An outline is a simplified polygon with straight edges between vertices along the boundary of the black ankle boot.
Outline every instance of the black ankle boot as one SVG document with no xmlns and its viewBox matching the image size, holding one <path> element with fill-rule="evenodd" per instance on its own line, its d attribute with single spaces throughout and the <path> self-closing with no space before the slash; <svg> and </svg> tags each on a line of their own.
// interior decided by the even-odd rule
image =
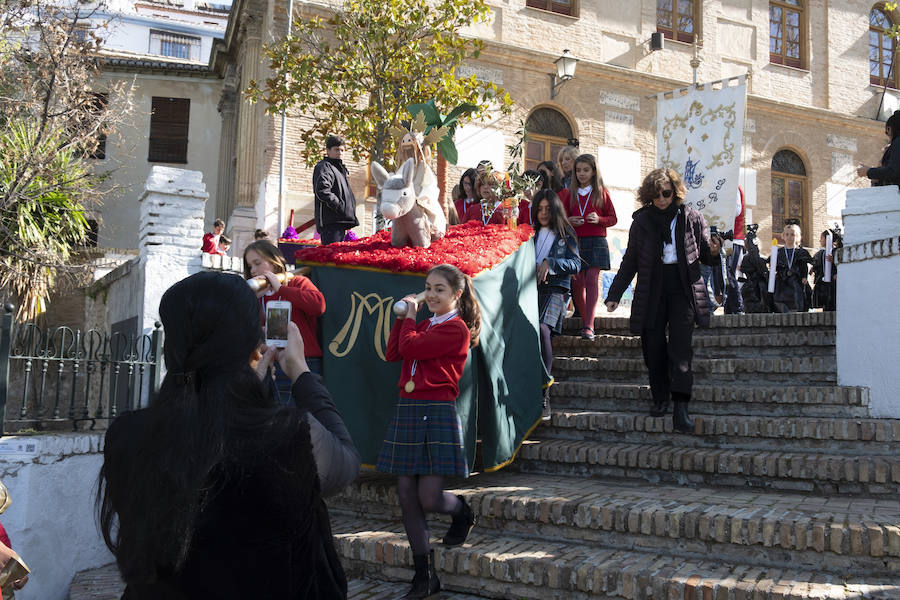
<svg viewBox="0 0 900 600">
<path fill-rule="evenodd" d="M 669 406 L 669 401 L 668 397 L 653 399 L 652 402 L 649 414 L 652 417 L 661 417 L 665 416 L 668 412 Z"/>
<path fill-rule="evenodd" d="M 688 404 L 690 399 L 690 395 L 676 392 L 672 392 L 672 397 L 674 401 L 673 418 L 673 428 L 677 431 L 685 433 L 694 433 L 694 422 L 688 412 Z"/>
<path fill-rule="evenodd" d="M 438 598 L 438 594 L 441 588 L 434 566 L 434 551 L 430 550 L 428 555 L 414 555 L 415 574 L 412 581 L 412 587 L 403 598 L 411 600 L 430 600 Z"/>
<path fill-rule="evenodd" d="M 442 541 L 444 545 L 451 546 L 457 546 L 463 544 L 474 525 L 476 521 L 474 513 L 470 507 L 462 496 L 456 495 L 462 504 L 462 508 L 457 514 L 452 516 L 452 521 L 450 526 Z"/>
</svg>

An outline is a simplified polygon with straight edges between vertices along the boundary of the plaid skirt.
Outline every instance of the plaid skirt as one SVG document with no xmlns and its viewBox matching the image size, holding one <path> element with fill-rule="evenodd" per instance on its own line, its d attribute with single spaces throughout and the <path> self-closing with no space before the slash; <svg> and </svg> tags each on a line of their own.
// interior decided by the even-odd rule
<svg viewBox="0 0 900 600">
<path fill-rule="evenodd" d="M 399 475 L 434 475 L 467 477 L 469 473 L 464 451 L 462 428 L 456 410 L 455 402 L 409 399 L 400 397 L 394 415 L 389 425 L 376 465 L 377 471 Z"/>
<path fill-rule="evenodd" d="M 553 333 L 558 334 L 562 333 L 562 327 L 569 298 L 569 291 L 562 287 L 543 284 L 538 286 L 538 296 L 539 322 L 548 326 Z"/>
<path fill-rule="evenodd" d="M 581 261 L 581 270 L 583 271 L 589 268 L 598 268 L 604 270 L 609 270 L 611 265 L 607 238 L 603 236 L 586 236 L 578 238 Z"/>
</svg>

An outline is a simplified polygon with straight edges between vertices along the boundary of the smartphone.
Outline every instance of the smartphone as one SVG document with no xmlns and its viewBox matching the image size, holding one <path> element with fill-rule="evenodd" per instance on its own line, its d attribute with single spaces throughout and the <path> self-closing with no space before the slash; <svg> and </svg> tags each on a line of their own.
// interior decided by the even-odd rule
<svg viewBox="0 0 900 600">
<path fill-rule="evenodd" d="M 291 303 L 287 301 L 271 301 L 266 304 L 266 345 L 282 348 L 287 346 L 288 325 L 291 320 Z"/>
</svg>

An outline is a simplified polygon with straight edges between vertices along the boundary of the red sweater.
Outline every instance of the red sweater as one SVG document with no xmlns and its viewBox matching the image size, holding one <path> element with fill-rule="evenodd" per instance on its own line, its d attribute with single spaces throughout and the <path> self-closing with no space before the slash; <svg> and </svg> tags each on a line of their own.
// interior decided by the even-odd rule
<svg viewBox="0 0 900 600">
<path fill-rule="evenodd" d="M 317 338 L 317 319 L 325 310 L 325 300 L 323 295 L 307 277 L 301 276 L 294 276 L 286 285 L 282 285 L 276 293 L 271 295 L 265 295 L 261 298 L 263 311 L 263 325 L 265 321 L 265 305 L 270 301 L 276 300 L 289 301 L 291 305 L 291 320 L 298 326 L 304 345 L 304 354 L 308 357 L 322 357 L 322 350 Z"/>
<path fill-rule="evenodd" d="M 220 254 L 224 255 L 224 253 L 219 251 L 218 246 L 219 238 L 212 233 L 206 233 L 203 237 L 201 252 L 212 254 Z"/>
<path fill-rule="evenodd" d="M 599 223 L 591 224 L 586 222 L 582 225 L 574 228 L 576 234 L 579 238 L 596 236 L 607 237 L 607 228 L 617 224 L 617 218 L 612 200 L 606 188 L 603 188 L 603 206 L 599 211 L 587 197 L 581 197 L 573 202 L 570 198 L 570 193 L 568 189 L 561 190 L 559 196 L 567 212 L 568 216 L 586 216 L 591 213 L 599 215 Z M 583 215 L 581 211 L 583 206 L 585 209 Z"/>
<path fill-rule="evenodd" d="M 469 210 L 474 206 L 480 207 L 477 201 L 470 203 L 467 205 L 465 200 L 461 199 L 456 199 L 454 203 L 457 213 L 458 218 L 460 223 L 463 223 L 472 218 L 475 213 Z"/>
<path fill-rule="evenodd" d="M 477 202 L 470 205 L 466 213 L 465 220 L 460 216 L 460 222 L 462 223 L 470 220 L 474 220 L 484 224 L 482 206 L 480 202 Z M 503 218 L 502 209 L 499 204 L 489 220 L 486 224 L 504 224 L 505 222 Z"/>
<path fill-rule="evenodd" d="M 531 219 L 531 203 L 526 199 L 522 199 L 518 205 L 519 215 L 517 221 L 518 225 L 524 224 L 533 225 Z"/>
<path fill-rule="evenodd" d="M 470 331 L 462 319 L 457 316 L 429 328 L 429 319 L 416 324 L 412 318 L 396 319 L 391 330 L 385 355 L 387 362 L 402 360 L 401 375 L 398 385 L 400 395 L 406 398 L 433 401 L 455 401 L 459 393 L 459 383 L 469 351 Z M 405 391 L 404 387 L 411 378 L 416 386 L 412 392 Z M 415 375 L 410 375 L 414 359 L 417 363 Z"/>
</svg>

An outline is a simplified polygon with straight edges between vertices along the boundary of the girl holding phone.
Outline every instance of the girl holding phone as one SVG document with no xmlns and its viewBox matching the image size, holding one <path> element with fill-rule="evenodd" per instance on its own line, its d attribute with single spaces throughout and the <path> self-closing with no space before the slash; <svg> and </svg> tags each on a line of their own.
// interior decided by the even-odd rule
<svg viewBox="0 0 900 600">
<path fill-rule="evenodd" d="M 415 294 L 404 297 L 408 312 L 397 317 L 392 328 L 385 355 L 387 361 L 402 361 L 399 399 L 378 459 L 377 470 L 398 475 L 397 490 L 404 524 L 413 556 L 415 571 L 411 589 L 404 598 L 431 598 L 440 591 L 440 584 L 434 569 L 434 555 L 429 546 L 429 534 L 426 513 L 435 512 L 452 515 L 452 522 L 443 540 L 444 545 L 455 546 L 463 544 L 475 523 L 475 515 L 464 498 L 444 491 L 442 479 L 446 476 L 468 477 L 468 467 L 463 446 L 463 436 L 456 408 L 459 385 L 470 347 L 477 345 L 481 322 L 479 303 L 475 297 L 470 278 L 453 265 L 441 264 L 429 270 L 425 284 L 425 303 L 434 316 L 416 325 L 418 306 Z"/>
<path fill-rule="evenodd" d="M 266 278 L 269 285 L 258 293 L 264 320 L 267 304 L 272 301 L 285 301 L 291 304 L 291 321 L 297 325 L 304 343 L 306 360 L 311 371 L 318 374 L 322 373 L 322 350 L 317 338 L 317 318 L 324 313 L 326 306 L 324 296 L 307 277 L 300 275 L 293 276 L 286 284 L 282 284 L 277 275 L 286 273 L 286 266 L 283 256 L 276 246 L 266 240 L 258 240 L 248 245 L 243 254 L 244 275 L 245 279 L 262 276 Z M 276 368 L 276 384 L 280 392 L 284 386 L 278 386 L 280 368 Z M 289 381 L 287 391 L 289 395 Z"/>
</svg>

